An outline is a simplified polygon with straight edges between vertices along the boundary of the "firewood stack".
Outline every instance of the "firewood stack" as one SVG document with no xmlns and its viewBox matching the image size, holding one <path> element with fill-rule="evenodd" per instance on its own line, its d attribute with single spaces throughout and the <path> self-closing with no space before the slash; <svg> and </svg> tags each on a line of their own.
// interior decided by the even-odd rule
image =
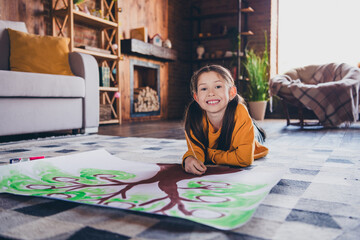
<svg viewBox="0 0 360 240">
<path fill-rule="evenodd" d="M 135 89 L 134 90 L 134 111 L 137 112 L 145 112 L 158 111 L 160 107 L 159 104 L 159 98 L 157 92 L 148 86 L 144 87 L 142 87 Z"/>
</svg>

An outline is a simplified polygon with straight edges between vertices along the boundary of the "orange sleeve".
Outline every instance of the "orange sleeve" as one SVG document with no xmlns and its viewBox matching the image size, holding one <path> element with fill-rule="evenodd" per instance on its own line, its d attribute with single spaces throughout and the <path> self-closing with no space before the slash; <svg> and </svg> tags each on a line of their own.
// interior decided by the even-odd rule
<svg viewBox="0 0 360 240">
<path fill-rule="evenodd" d="M 255 141 L 255 146 L 254 159 L 258 159 L 264 157 L 268 154 L 268 148 L 260 144 L 259 142 Z"/>
<path fill-rule="evenodd" d="M 235 120 L 235 124 L 233 133 L 232 138 L 232 142 L 229 150 L 225 151 L 214 149 L 208 149 L 208 155 L 211 161 L 217 164 L 222 164 L 238 166 L 244 167 L 248 166 L 252 164 L 255 157 L 257 158 L 263 156 L 267 155 L 267 148 L 261 145 L 255 140 L 254 135 L 254 127 L 250 116 L 245 106 L 240 103 L 236 111 Z M 264 149 L 259 149 L 260 145 Z M 258 149 L 260 151 L 254 151 Z"/>
</svg>

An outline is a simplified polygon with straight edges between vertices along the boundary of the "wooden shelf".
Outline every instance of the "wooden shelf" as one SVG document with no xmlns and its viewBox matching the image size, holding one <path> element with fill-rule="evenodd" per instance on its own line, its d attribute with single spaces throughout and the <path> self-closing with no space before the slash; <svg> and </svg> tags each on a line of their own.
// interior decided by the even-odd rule
<svg viewBox="0 0 360 240">
<path fill-rule="evenodd" d="M 255 10 L 251 7 L 249 7 L 241 9 L 241 12 L 244 13 L 253 13 L 254 11 Z"/>
<path fill-rule="evenodd" d="M 203 41 L 207 41 L 223 39 L 229 39 L 229 36 L 227 35 L 210 35 L 212 36 L 196 37 L 191 40 Z M 254 35 L 255 34 L 251 31 L 246 31 L 248 32 L 241 32 L 241 35 L 246 36 Z"/>
<path fill-rule="evenodd" d="M 92 55 L 97 58 L 100 59 L 105 59 L 118 60 L 118 56 L 116 55 L 103 53 L 101 52 L 93 51 L 80 48 L 76 48 L 75 46 L 74 51 L 74 52 L 78 52 L 87 54 Z"/>
<path fill-rule="evenodd" d="M 230 17 L 232 17 L 238 15 L 238 11 L 236 10 L 231 10 L 233 11 L 228 11 L 219 13 L 209 14 L 200 15 L 191 17 L 191 20 L 211 19 L 212 18 Z M 250 13 L 254 12 L 254 9 L 250 7 L 248 7 L 241 9 L 242 14 L 243 13 Z"/>
<path fill-rule="evenodd" d="M 224 39 L 229 39 L 229 36 L 227 35 L 210 35 L 212 36 L 196 37 L 191 40 L 207 41 L 215 40 Z"/>
<path fill-rule="evenodd" d="M 112 119 L 110 120 L 100 121 L 99 124 L 118 124 L 119 122 L 119 120 L 117 119 Z"/>
<path fill-rule="evenodd" d="M 248 32 L 241 32 L 241 35 L 246 36 L 251 36 L 255 34 L 251 31 L 246 31 Z"/>
<path fill-rule="evenodd" d="M 121 40 L 121 47 L 122 53 L 132 55 L 139 55 L 145 58 L 151 58 L 156 59 L 162 61 L 175 61 L 177 58 L 177 53 L 175 50 L 167 48 L 161 47 L 135 39 L 124 39 L 126 40 Z"/>
<path fill-rule="evenodd" d="M 77 23 L 80 23 L 101 29 L 107 29 L 112 28 L 114 29 L 118 27 L 118 24 L 114 22 L 107 20 L 94 16 L 78 11 L 73 11 L 74 19 Z M 68 9 L 58 9 L 60 10 L 55 10 L 54 13 L 57 16 L 62 17 L 64 18 L 68 13 Z"/>
<path fill-rule="evenodd" d="M 225 57 L 215 58 L 217 57 L 213 58 L 207 58 L 197 59 L 193 59 L 193 62 L 208 62 L 215 61 L 213 62 L 218 61 L 229 61 L 233 59 L 234 58 L 233 56 L 229 56 L 231 57 Z M 241 58 L 245 56 L 241 55 L 239 57 Z M 235 59 L 236 57 L 235 55 Z"/>
<path fill-rule="evenodd" d="M 111 69 L 117 69 L 117 74 L 110 73 L 110 77 L 115 86 L 119 84 L 119 73 L 121 72 L 119 62 L 121 58 L 121 49 L 110 51 L 106 51 L 106 48 L 110 48 L 114 44 L 120 45 L 120 26 L 118 23 L 118 17 L 120 6 L 119 1 L 114 1 L 109 5 L 107 4 L 108 0 L 94 0 L 94 1 L 98 7 L 99 5 L 102 12 L 113 19 L 113 22 L 100 17 L 94 16 L 77 10 L 73 10 L 74 5 L 72 0 L 63 0 L 63 4 L 58 5 L 58 0 L 51 0 L 52 12 L 52 18 L 54 25 L 52 30 L 54 36 L 68 37 L 70 40 L 70 51 L 91 55 L 96 58 L 99 66 L 108 67 Z M 121 99 L 117 99 L 117 92 L 122 92 L 118 85 L 118 87 L 99 87 L 99 92 L 101 96 L 101 103 L 110 105 L 111 111 L 111 116 L 106 120 L 100 121 L 100 124 L 121 124 L 122 119 L 121 114 Z M 79 43 L 75 45 L 76 30 L 75 25 L 85 26 L 95 31 L 98 36 L 101 48 L 86 46 L 84 42 Z"/>
<path fill-rule="evenodd" d="M 190 35 L 191 47 L 193 57 L 189 60 L 191 63 L 193 69 L 198 69 L 207 64 L 220 64 L 231 70 L 234 78 L 237 79 L 241 78 L 245 73 L 243 63 L 245 56 L 244 52 L 247 46 L 248 41 L 254 34 L 249 27 L 248 23 L 248 19 L 255 11 L 250 5 L 249 1 L 233 0 L 224 5 L 218 4 L 218 0 L 209 0 L 205 1 L 192 1 L 194 2 L 191 6 L 191 15 L 189 18 L 192 22 L 192 35 Z M 202 57 L 206 56 L 208 58 L 197 59 L 197 46 L 202 45 L 205 49 L 205 53 Z M 214 53 L 224 52 L 224 50 L 229 50 L 230 47 L 231 52 L 242 52 L 238 55 L 233 56 L 217 54 Z M 215 8 L 219 5 L 219 9 Z"/>
<path fill-rule="evenodd" d="M 101 91 L 105 91 L 110 92 L 110 91 L 114 92 L 118 92 L 119 91 L 118 87 L 99 87 L 100 92 Z"/>
<path fill-rule="evenodd" d="M 239 13 L 236 11 L 230 11 L 226 12 L 210 14 L 206 14 L 202 15 L 194 16 L 190 19 L 194 20 L 209 19 L 213 18 L 230 17 L 236 16 Z"/>
<path fill-rule="evenodd" d="M 229 36 L 227 35 L 212 35 L 212 36 L 196 37 L 191 40 L 195 40 L 202 41 L 207 41 L 223 39 L 229 39 Z M 255 34 L 251 31 L 246 31 L 248 32 L 241 32 L 241 35 L 246 36 L 251 36 Z"/>
</svg>

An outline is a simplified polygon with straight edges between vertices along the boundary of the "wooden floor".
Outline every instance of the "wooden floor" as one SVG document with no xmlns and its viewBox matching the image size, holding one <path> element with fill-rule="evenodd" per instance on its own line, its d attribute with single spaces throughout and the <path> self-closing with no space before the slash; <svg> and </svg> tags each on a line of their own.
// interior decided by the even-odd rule
<svg viewBox="0 0 360 240">
<path fill-rule="evenodd" d="M 157 138 L 180 139 L 185 139 L 183 123 L 181 120 L 172 120 L 168 121 L 163 120 L 163 121 L 140 122 L 132 123 L 124 123 L 120 125 L 115 124 L 111 125 L 100 125 L 98 135 L 105 135 L 127 137 L 140 137 Z M 348 128 L 345 127 L 332 129 L 325 129 L 321 127 L 307 127 L 303 129 L 296 126 L 286 126 L 286 120 L 282 119 L 265 119 L 264 121 L 260 121 L 259 125 L 264 128 L 267 134 L 268 138 L 279 137 L 290 133 L 295 137 L 300 138 L 296 140 L 301 142 L 301 138 L 308 139 L 308 135 L 315 134 L 316 136 L 328 134 L 341 138 L 345 137 L 350 138 L 345 141 L 351 141 L 351 138 L 359 139 L 360 133 L 360 122 L 354 123 Z M 66 135 L 72 134 L 71 131 L 59 132 L 29 134 L 10 136 L 4 136 L 0 137 L 0 142 L 6 142 L 35 139 L 47 137 Z"/>
<path fill-rule="evenodd" d="M 129 137 L 145 137 L 158 138 L 181 139 L 185 139 L 184 132 L 183 122 L 179 120 L 177 121 L 159 121 L 135 123 L 124 123 L 121 125 L 104 125 L 99 127 L 99 135 L 107 135 Z M 297 126 L 286 126 L 286 119 L 266 119 L 263 121 L 259 121 L 259 125 L 266 131 L 268 138 L 279 137 L 282 135 L 292 134 L 297 137 L 301 138 L 304 133 L 310 134 L 321 135 L 329 134 L 343 138 L 346 135 L 347 137 L 356 136 L 356 135 L 360 136 L 360 122 L 354 123 L 349 127 L 344 127 L 329 129 L 325 129 L 321 126 L 307 127 L 303 129 Z M 349 134 L 343 134 L 348 132 Z"/>
<path fill-rule="evenodd" d="M 99 129 L 99 133 L 97 134 L 104 135 L 118 136 L 129 137 L 145 137 L 158 138 L 181 139 L 185 139 L 183 122 L 180 120 L 173 120 L 171 121 L 158 121 L 144 122 L 128 123 L 124 123 L 121 125 L 101 125 Z"/>
</svg>

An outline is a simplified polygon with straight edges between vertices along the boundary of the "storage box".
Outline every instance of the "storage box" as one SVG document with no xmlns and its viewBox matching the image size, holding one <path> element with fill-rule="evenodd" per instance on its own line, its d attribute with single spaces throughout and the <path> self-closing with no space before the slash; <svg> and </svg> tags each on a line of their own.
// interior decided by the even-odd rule
<svg viewBox="0 0 360 240">
<path fill-rule="evenodd" d="M 131 29 L 130 32 L 130 38 L 132 39 L 136 39 L 146 42 L 148 41 L 148 31 L 146 27 L 139 27 L 141 28 Z"/>
<path fill-rule="evenodd" d="M 100 104 L 100 121 L 104 121 L 111 120 L 111 109 L 110 104 Z"/>
</svg>

